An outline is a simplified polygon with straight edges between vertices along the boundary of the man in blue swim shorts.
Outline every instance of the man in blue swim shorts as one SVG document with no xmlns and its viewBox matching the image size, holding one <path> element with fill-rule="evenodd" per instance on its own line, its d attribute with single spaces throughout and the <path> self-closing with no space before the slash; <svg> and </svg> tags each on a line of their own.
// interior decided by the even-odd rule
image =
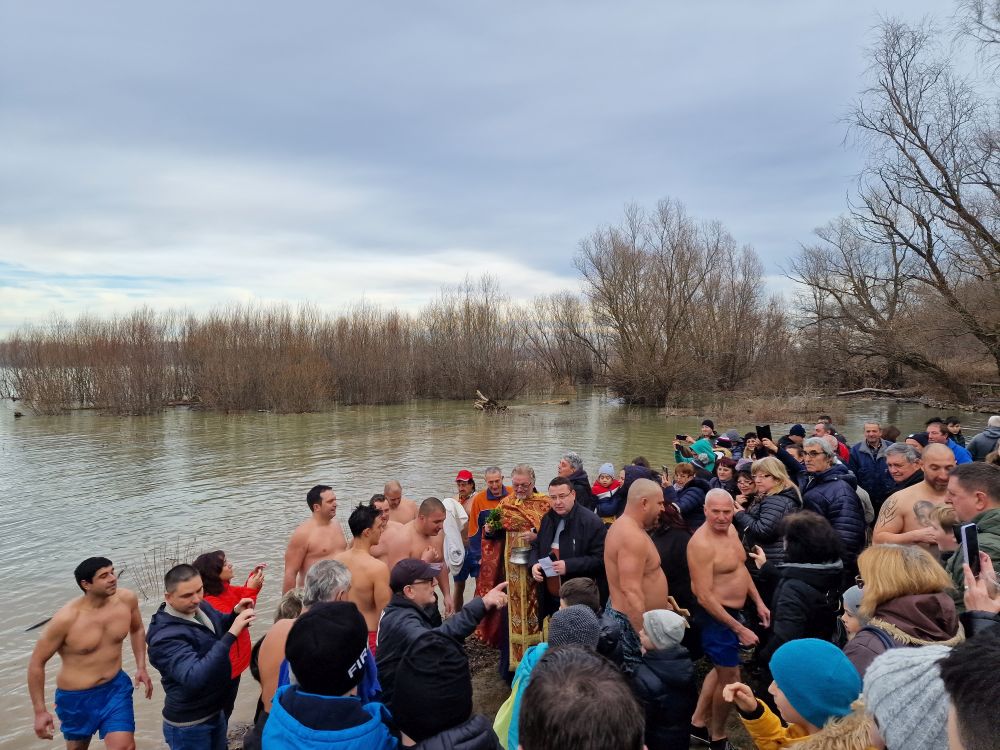
<svg viewBox="0 0 1000 750">
<path fill-rule="evenodd" d="M 741 612 L 749 597 L 754 603 L 762 624 L 768 627 L 770 614 L 754 584 L 745 563 L 747 556 L 733 523 L 735 504 L 731 495 L 724 489 L 713 489 L 706 495 L 705 508 L 706 522 L 691 536 L 687 550 L 692 590 L 704 612 L 699 615 L 703 650 L 714 666 L 704 682 L 692 720 L 692 737 L 705 743 L 713 750 L 729 747 L 725 726 L 731 706 L 722 698 L 722 690 L 728 684 L 740 681 L 740 647 L 755 646 L 759 637 L 744 624 Z"/>
<path fill-rule="evenodd" d="M 35 715 L 34 726 L 36 737 L 52 740 L 55 730 L 53 718 L 47 709 L 44 695 L 46 662 L 57 652 L 61 658 L 61 667 L 56 679 L 55 710 L 60 722 L 60 729 L 70 750 L 85 750 L 96 732 L 110 750 L 134 750 L 133 682 L 122 669 L 122 642 L 129 637 L 137 666 L 135 684 L 144 686 L 147 699 L 151 698 L 153 687 L 146 669 L 145 633 L 135 593 L 118 587 L 112 561 L 102 557 L 92 557 L 78 565 L 73 575 L 84 595 L 69 602 L 54 615 L 35 647 L 28 667 L 28 687 Z"/>
</svg>

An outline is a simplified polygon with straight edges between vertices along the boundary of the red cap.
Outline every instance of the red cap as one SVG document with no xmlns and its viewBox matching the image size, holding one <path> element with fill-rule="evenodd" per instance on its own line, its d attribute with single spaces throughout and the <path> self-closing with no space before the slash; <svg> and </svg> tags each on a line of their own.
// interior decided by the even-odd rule
<svg viewBox="0 0 1000 750">
<path fill-rule="evenodd" d="M 456 477 L 456 481 L 462 481 L 466 482 L 473 481 L 473 475 L 470 471 L 466 470 L 462 470 L 458 472 Z"/>
</svg>

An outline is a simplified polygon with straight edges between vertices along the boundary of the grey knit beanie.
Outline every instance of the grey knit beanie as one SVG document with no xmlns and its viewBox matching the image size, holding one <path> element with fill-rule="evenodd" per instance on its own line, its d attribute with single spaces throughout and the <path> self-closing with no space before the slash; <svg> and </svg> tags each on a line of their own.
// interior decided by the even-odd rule
<svg viewBox="0 0 1000 750">
<path fill-rule="evenodd" d="M 947 728 L 948 700 L 937 663 L 951 652 L 951 648 L 939 644 L 913 648 L 907 647 L 891 649 L 875 659 L 865 672 L 863 695 L 868 713 L 874 717 L 887 748 L 894 750 L 943 750 L 948 747 Z"/>
<path fill-rule="evenodd" d="M 684 636 L 686 624 L 684 619 L 673 610 L 649 610 L 643 614 L 643 629 L 646 635 L 657 649 L 664 649 L 679 645 Z"/>
<path fill-rule="evenodd" d="M 609 462 L 602 464 L 599 468 L 598 473 L 598 477 L 601 475 L 608 475 L 614 477 L 616 476 L 614 465 Z"/>
<path fill-rule="evenodd" d="M 559 610 L 551 616 L 549 624 L 548 644 L 550 648 L 571 644 L 579 645 L 592 650 L 596 649 L 600 636 L 600 624 L 596 615 L 590 607 L 580 604 L 576 604 Z"/>
<path fill-rule="evenodd" d="M 858 586 L 852 586 L 843 593 L 842 597 L 844 608 L 850 615 L 857 617 L 859 607 L 861 603 L 863 592 Z"/>
</svg>

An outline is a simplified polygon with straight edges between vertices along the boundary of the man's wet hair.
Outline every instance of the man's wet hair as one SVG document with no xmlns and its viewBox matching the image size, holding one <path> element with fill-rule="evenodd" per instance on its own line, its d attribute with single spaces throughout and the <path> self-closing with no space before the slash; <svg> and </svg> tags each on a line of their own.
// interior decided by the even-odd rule
<svg viewBox="0 0 1000 750">
<path fill-rule="evenodd" d="M 955 725 L 964 750 L 995 750 L 1000 729 L 1000 716 L 996 709 L 996 676 L 1000 668 L 1000 629 L 993 628 L 954 647 L 947 657 L 939 662 L 941 677 L 955 714 Z"/>
<path fill-rule="evenodd" d="M 352 512 L 348 520 L 348 525 L 353 536 L 357 537 L 361 536 L 364 530 L 372 528 L 380 516 L 380 512 L 371 505 L 359 504 Z"/>
<path fill-rule="evenodd" d="M 104 557 L 90 557 L 81 562 L 74 570 L 74 576 L 77 583 L 81 590 L 84 590 L 82 584 L 85 581 L 92 584 L 94 577 L 99 570 L 106 567 L 113 566 L 112 561 Z"/>
<path fill-rule="evenodd" d="M 439 498 L 433 497 L 428 497 L 422 501 L 418 509 L 418 516 L 428 517 L 431 513 L 440 512 L 446 513 L 447 512 L 443 503 Z"/>
<path fill-rule="evenodd" d="M 308 506 L 311 512 L 315 505 L 321 504 L 322 500 L 321 496 L 324 491 L 332 490 L 332 487 L 325 485 L 316 485 L 309 490 L 306 498 Z"/>
<path fill-rule="evenodd" d="M 624 677 L 607 659 L 579 646 L 567 645 L 549 649 L 532 671 L 530 681 L 524 693 L 520 717 L 519 741 L 524 750 L 605 750 L 612 748 L 623 750 L 643 750 L 645 716 Z"/>
<path fill-rule="evenodd" d="M 190 564 L 183 563 L 176 565 L 166 572 L 164 579 L 164 585 L 166 593 L 173 593 L 179 584 L 200 576 L 198 570 Z"/>
</svg>

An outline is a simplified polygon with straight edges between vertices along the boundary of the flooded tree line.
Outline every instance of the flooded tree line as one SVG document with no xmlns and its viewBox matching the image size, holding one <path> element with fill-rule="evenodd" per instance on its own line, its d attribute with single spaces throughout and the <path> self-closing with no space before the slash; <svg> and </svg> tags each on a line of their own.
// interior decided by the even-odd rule
<svg viewBox="0 0 1000 750">
<path fill-rule="evenodd" d="M 948 47 L 956 37 L 928 26 L 885 21 L 869 54 L 868 84 L 849 113 L 850 127 L 869 159 L 845 213 L 820 229 L 782 265 L 796 291 L 784 297 L 768 293 L 762 262 L 752 247 L 739 244 L 720 222 L 698 221 L 676 200 L 666 198 L 653 207 L 627 206 L 621 219 L 581 240 L 575 262 L 580 281 L 576 289 L 524 302 L 511 300 L 500 281 L 487 277 L 447 290 L 415 314 L 364 303 L 337 315 L 306 306 L 230 306 L 200 316 L 140 309 L 129 314 L 28 326 L 0 342 L 3 392 L 46 414 L 87 406 L 118 414 L 146 414 L 180 401 L 220 410 L 317 411 L 334 404 L 389 403 L 418 398 L 473 399 L 477 388 L 496 400 L 509 399 L 526 390 L 587 383 L 603 385 L 630 403 L 657 405 L 721 391 L 767 396 L 865 387 L 912 388 L 969 403 L 969 383 L 1000 381 L 1000 126 L 996 64 L 1000 41 L 989 18 L 970 4 L 961 37 L 974 40 L 982 54 L 975 70 L 961 70 Z"/>
</svg>

